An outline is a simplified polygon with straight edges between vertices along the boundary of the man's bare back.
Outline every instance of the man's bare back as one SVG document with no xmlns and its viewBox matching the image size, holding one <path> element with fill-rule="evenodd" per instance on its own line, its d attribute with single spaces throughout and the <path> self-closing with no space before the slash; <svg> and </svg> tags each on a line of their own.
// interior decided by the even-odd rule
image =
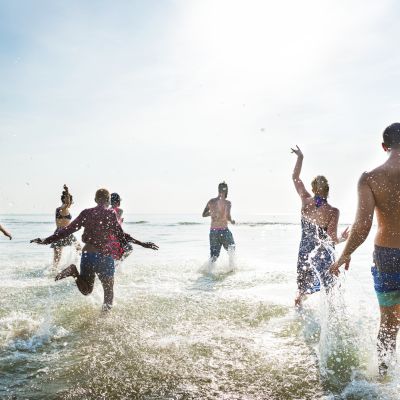
<svg viewBox="0 0 400 400">
<path fill-rule="evenodd" d="M 372 171 L 363 174 L 360 180 L 360 190 L 371 191 L 374 198 L 378 225 L 378 229 L 375 238 L 375 244 L 383 247 L 400 248 L 400 160 L 389 158 L 385 163 Z M 363 190 L 363 185 L 369 186 Z"/>
<path fill-rule="evenodd" d="M 225 199 L 217 197 L 210 200 L 207 204 L 206 209 L 208 208 L 208 213 L 211 217 L 211 228 L 226 228 L 228 225 L 228 221 L 232 222 L 230 214 L 231 206 L 231 202 Z"/>
<path fill-rule="evenodd" d="M 365 241 L 371 229 L 374 213 L 377 214 L 378 229 L 375 238 L 375 242 L 371 272 L 380 312 L 380 325 L 377 339 L 378 360 L 379 373 L 384 376 L 392 362 L 391 358 L 396 352 L 397 335 L 400 328 L 400 123 L 394 123 L 385 129 L 383 133 L 383 141 L 382 146 L 389 156 L 388 160 L 383 164 L 370 172 L 363 173 L 358 184 L 358 205 L 356 217 L 347 243 L 339 259 L 332 266 L 330 271 L 338 275 L 343 264 L 347 270 L 349 267 L 352 253 Z"/>
</svg>

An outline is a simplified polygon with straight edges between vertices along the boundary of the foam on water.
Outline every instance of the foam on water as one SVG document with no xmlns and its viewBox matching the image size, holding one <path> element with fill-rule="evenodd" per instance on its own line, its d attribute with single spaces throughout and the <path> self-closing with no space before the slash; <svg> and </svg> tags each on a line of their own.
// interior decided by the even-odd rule
<svg viewBox="0 0 400 400">
<path fill-rule="evenodd" d="M 98 280 L 91 296 L 85 297 L 79 294 L 72 279 L 56 282 L 51 265 L 52 253 L 49 248 L 29 245 L 29 239 L 42 236 L 46 225 L 40 223 L 40 218 L 25 215 L 7 226 L 19 242 L 0 242 L 0 257 L 4 261 L 0 274 L 0 366 L 0 397 L 42 399 L 122 398 L 171 399 L 397 399 L 399 391 L 398 366 L 394 366 L 386 380 L 381 382 L 377 377 L 375 351 L 378 311 L 366 265 L 369 249 L 352 259 L 352 268 L 328 296 L 324 291 L 309 298 L 301 312 L 295 311 L 293 305 L 296 288 L 296 263 L 300 229 L 298 225 L 264 224 L 265 219 L 242 218 L 253 223 L 232 227 L 237 245 L 237 259 L 232 266 L 225 251 L 215 265 L 208 264 L 208 226 L 192 217 L 139 216 L 125 229 L 139 239 L 154 241 L 161 246 L 158 253 L 136 247 L 134 253 L 117 270 L 115 281 L 115 307 L 108 315 L 100 312 L 103 293 Z M 76 261 L 76 253 L 65 251 L 62 264 Z M 24 220 L 37 223 L 23 224 Z M 192 224 L 179 224 L 183 220 Z"/>
</svg>

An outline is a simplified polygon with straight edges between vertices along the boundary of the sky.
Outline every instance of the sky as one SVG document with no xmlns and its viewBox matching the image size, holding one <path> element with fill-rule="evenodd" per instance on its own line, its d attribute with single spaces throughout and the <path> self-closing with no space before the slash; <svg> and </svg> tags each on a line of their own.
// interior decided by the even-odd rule
<svg viewBox="0 0 400 400">
<path fill-rule="evenodd" d="M 73 214 L 92 205 L 95 191 L 101 187 L 120 193 L 126 213 L 201 213 L 208 199 L 216 195 L 218 182 L 228 182 L 233 215 L 299 213 L 300 203 L 290 179 L 295 159 L 289 148 L 298 144 L 305 154 L 302 177 L 307 186 L 315 175 L 326 174 L 331 186 L 330 201 L 350 220 L 357 204 L 356 185 L 361 173 L 383 162 L 387 157 L 380 147 L 382 132 L 387 125 L 400 119 L 400 55 L 398 49 L 400 6 L 395 0 L 303 0 L 194 0 L 46 1 L 0 0 L 0 151 L 2 165 L 0 172 L 0 213 L 52 213 L 59 204 L 63 183 L 68 184 L 75 200 Z"/>
</svg>

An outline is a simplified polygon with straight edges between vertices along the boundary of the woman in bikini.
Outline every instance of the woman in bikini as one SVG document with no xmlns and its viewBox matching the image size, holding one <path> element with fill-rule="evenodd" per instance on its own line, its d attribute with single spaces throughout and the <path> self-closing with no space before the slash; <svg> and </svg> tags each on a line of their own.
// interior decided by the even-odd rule
<svg viewBox="0 0 400 400">
<path fill-rule="evenodd" d="M 348 227 L 344 230 L 339 238 L 337 234 L 339 215 L 339 210 L 328 203 L 329 185 L 327 179 L 322 175 L 315 177 L 311 183 L 313 196 L 307 191 L 304 184 L 300 178 L 301 169 L 304 156 L 299 147 L 297 145 L 295 149 L 291 149 L 292 153 L 296 154 L 297 158 L 292 177 L 296 190 L 300 197 L 302 202 L 301 213 L 301 220 L 302 234 L 299 251 L 297 267 L 297 280 L 298 292 L 295 301 L 295 306 L 301 306 L 306 295 L 314 293 L 320 290 L 322 284 L 326 289 L 330 287 L 334 284 L 334 278 L 329 272 L 329 267 L 334 263 L 334 245 L 342 242 L 346 240 L 348 236 Z"/>
<path fill-rule="evenodd" d="M 70 224 L 72 217 L 69 209 L 73 203 L 73 198 L 69 191 L 68 187 L 64 184 L 64 189 L 61 196 L 62 205 L 56 209 L 55 216 L 56 228 L 55 233 L 56 233 Z M 62 251 L 63 247 L 68 246 L 74 245 L 77 251 L 79 252 L 81 251 L 81 247 L 75 236 L 71 234 L 67 237 L 51 244 L 51 246 L 54 250 L 54 261 L 53 264 L 56 269 L 60 261 L 62 255 Z"/>
</svg>

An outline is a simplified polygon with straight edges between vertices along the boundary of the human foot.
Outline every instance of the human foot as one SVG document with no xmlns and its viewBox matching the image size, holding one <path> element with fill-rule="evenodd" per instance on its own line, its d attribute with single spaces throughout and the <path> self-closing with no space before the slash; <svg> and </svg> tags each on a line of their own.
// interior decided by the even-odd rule
<svg viewBox="0 0 400 400">
<path fill-rule="evenodd" d="M 77 277 L 79 276 L 79 274 L 75 265 L 73 264 L 72 264 L 66 268 L 56 275 L 55 280 L 56 281 L 63 279 L 70 276 Z"/>
</svg>

